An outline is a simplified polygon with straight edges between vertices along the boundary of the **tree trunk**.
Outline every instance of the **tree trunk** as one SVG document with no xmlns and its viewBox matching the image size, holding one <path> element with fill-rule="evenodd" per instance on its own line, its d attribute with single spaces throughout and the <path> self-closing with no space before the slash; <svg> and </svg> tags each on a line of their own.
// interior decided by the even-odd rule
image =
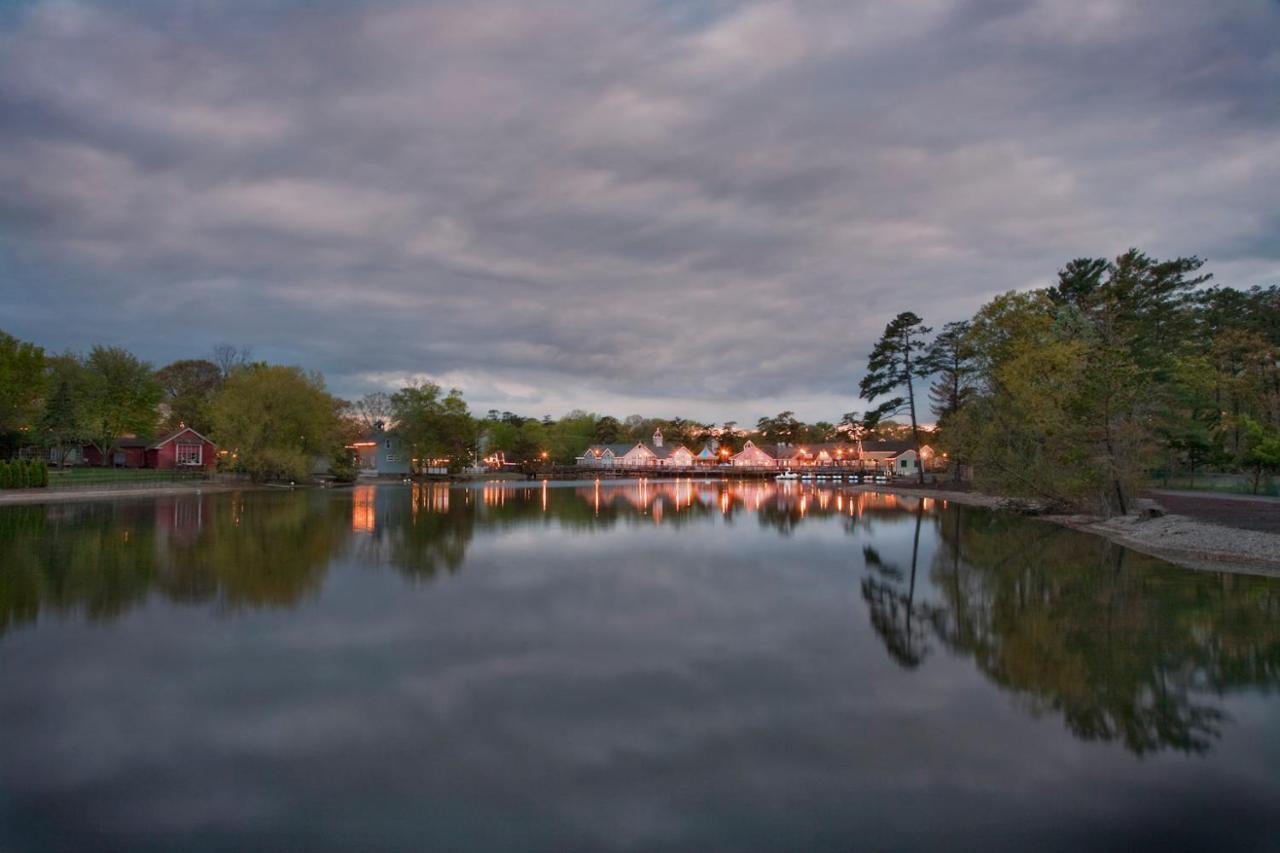
<svg viewBox="0 0 1280 853">
<path fill-rule="evenodd" d="M 912 379 L 912 369 L 910 353 L 910 343 L 909 336 L 904 336 L 904 371 L 908 396 L 908 401 L 912 427 L 912 432 L 916 455 L 916 464 L 919 485 L 924 485 L 925 481 L 921 451 L 921 447 Z"/>
</svg>

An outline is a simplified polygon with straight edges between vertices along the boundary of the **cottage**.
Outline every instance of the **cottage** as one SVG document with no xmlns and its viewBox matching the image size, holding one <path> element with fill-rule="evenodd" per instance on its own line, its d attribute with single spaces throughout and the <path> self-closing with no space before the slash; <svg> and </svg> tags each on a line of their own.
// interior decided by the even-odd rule
<svg viewBox="0 0 1280 853">
<path fill-rule="evenodd" d="M 935 454 L 932 448 L 922 444 L 918 460 L 913 441 L 907 440 L 878 440 L 865 442 L 863 450 L 863 457 L 869 465 L 890 474 L 903 475 L 913 475 L 917 473 L 918 465 L 921 461 L 927 470 L 931 465 Z"/>
<path fill-rule="evenodd" d="M 777 461 L 774 457 L 754 444 L 751 440 L 747 440 L 744 445 L 743 450 L 732 457 L 732 464 L 737 467 L 768 467 L 775 466 Z"/>
<path fill-rule="evenodd" d="M 148 447 L 147 452 L 147 467 L 161 469 L 173 469 L 194 470 L 211 469 L 217 465 L 217 447 L 212 441 L 189 427 L 184 427 Z"/>
<path fill-rule="evenodd" d="M 671 467 L 686 468 L 694 465 L 694 454 L 682 445 L 666 445 L 660 429 L 656 429 L 650 443 L 639 442 L 631 443 L 592 445 L 580 456 L 576 457 L 577 465 L 587 467 Z"/>
<path fill-rule="evenodd" d="M 190 427 L 183 427 L 158 441 L 136 436 L 123 437 L 114 442 L 105 457 L 95 445 L 88 444 L 81 447 L 78 456 L 88 465 L 97 466 L 106 464 L 116 468 L 203 470 L 215 468 L 217 461 L 217 446 L 211 441 Z"/>
<path fill-rule="evenodd" d="M 625 457 L 628 452 L 634 449 L 638 445 L 630 443 L 594 444 L 587 448 L 581 456 L 576 457 L 576 461 L 579 466 L 590 467 L 612 467 L 622 464 L 621 460 Z"/>
</svg>

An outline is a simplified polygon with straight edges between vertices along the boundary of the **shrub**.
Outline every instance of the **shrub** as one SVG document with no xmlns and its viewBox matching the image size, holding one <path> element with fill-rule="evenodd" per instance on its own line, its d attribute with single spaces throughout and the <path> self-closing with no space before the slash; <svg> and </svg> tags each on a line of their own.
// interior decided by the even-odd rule
<svg viewBox="0 0 1280 853">
<path fill-rule="evenodd" d="M 348 483 L 355 482 L 358 476 L 358 468 L 355 457 L 350 451 L 340 450 L 335 453 L 330 466 L 330 472 L 338 482 Z"/>
<path fill-rule="evenodd" d="M 0 461 L 0 489 L 12 488 L 12 475 L 8 461 Z"/>
<path fill-rule="evenodd" d="M 44 460 L 40 459 L 32 461 L 29 473 L 29 480 L 32 487 L 44 488 L 48 486 L 48 467 Z"/>
<path fill-rule="evenodd" d="M 251 455 L 247 454 L 241 458 L 241 464 L 250 474 L 255 481 L 303 481 L 308 479 L 310 471 L 310 457 L 301 450 L 289 448 L 268 448 Z"/>
<path fill-rule="evenodd" d="M 27 488 L 29 483 L 28 474 L 28 467 L 25 461 L 19 459 L 12 462 L 13 470 L 13 487 L 18 489 Z"/>
</svg>

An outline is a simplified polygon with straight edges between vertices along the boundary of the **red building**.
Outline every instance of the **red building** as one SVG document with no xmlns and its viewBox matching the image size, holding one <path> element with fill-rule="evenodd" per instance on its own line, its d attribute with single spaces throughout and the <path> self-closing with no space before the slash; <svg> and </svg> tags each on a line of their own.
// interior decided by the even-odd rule
<svg viewBox="0 0 1280 853">
<path fill-rule="evenodd" d="M 188 426 L 156 442 L 134 437 L 120 438 L 112 447 L 107 459 L 112 467 L 198 470 L 212 470 L 217 464 L 217 449 L 214 443 Z M 83 450 L 83 457 L 88 465 L 103 465 L 103 458 L 97 448 L 87 444 Z"/>
<path fill-rule="evenodd" d="M 176 432 L 148 447 L 146 453 L 146 467 L 164 469 L 211 469 L 216 466 L 217 450 L 214 443 L 191 428 L 187 427 Z"/>
</svg>

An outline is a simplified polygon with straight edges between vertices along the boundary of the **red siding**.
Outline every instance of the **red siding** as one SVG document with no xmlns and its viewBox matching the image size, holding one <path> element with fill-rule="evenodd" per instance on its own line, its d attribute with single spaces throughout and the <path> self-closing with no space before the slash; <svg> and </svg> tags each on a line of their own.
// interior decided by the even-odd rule
<svg viewBox="0 0 1280 853">
<path fill-rule="evenodd" d="M 212 442 L 203 439 L 193 431 L 188 429 L 148 452 L 147 466 L 162 469 L 171 469 L 179 467 L 186 469 L 195 469 L 194 465 L 177 465 L 177 453 L 179 445 L 202 445 L 201 468 L 210 469 L 216 465 L 216 447 Z"/>
<path fill-rule="evenodd" d="M 146 449 L 142 447 L 128 447 L 124 448 L 117 448 L 107 454 L 108 465 L 114 466 L 118 464 L 122 467 L 131 468 L 142 468 L 147 467 L 147 456 Z M 102 464 L 102 456 L 95 446 L 89 445 L 84 448 L 84 457 L 87 464 L 97 466 Z M 117 463 L 117 456 L 121 461 Z"/>
<path fill-rule="evenodd" d="M 122 467 L 171 469 L 180 467 L 189 470 L 198 469 L 193 465 L 177 465 L 178 445 L 198 445 L 202 447 L 201 463 L 198 468 L 208 470 L 216 468 L 217 458 L 216 445 L 188 429 L 172 437 L 157 447 L 145 448 L 140 446 L 119 448 L 108 454 L 108 464 L 115 465 L 118 456 Z M 86 445 L 83 450 L 85 462 L 90 465 L 102 465 L 102 457 L 96 448 Z"/>
</svg>

